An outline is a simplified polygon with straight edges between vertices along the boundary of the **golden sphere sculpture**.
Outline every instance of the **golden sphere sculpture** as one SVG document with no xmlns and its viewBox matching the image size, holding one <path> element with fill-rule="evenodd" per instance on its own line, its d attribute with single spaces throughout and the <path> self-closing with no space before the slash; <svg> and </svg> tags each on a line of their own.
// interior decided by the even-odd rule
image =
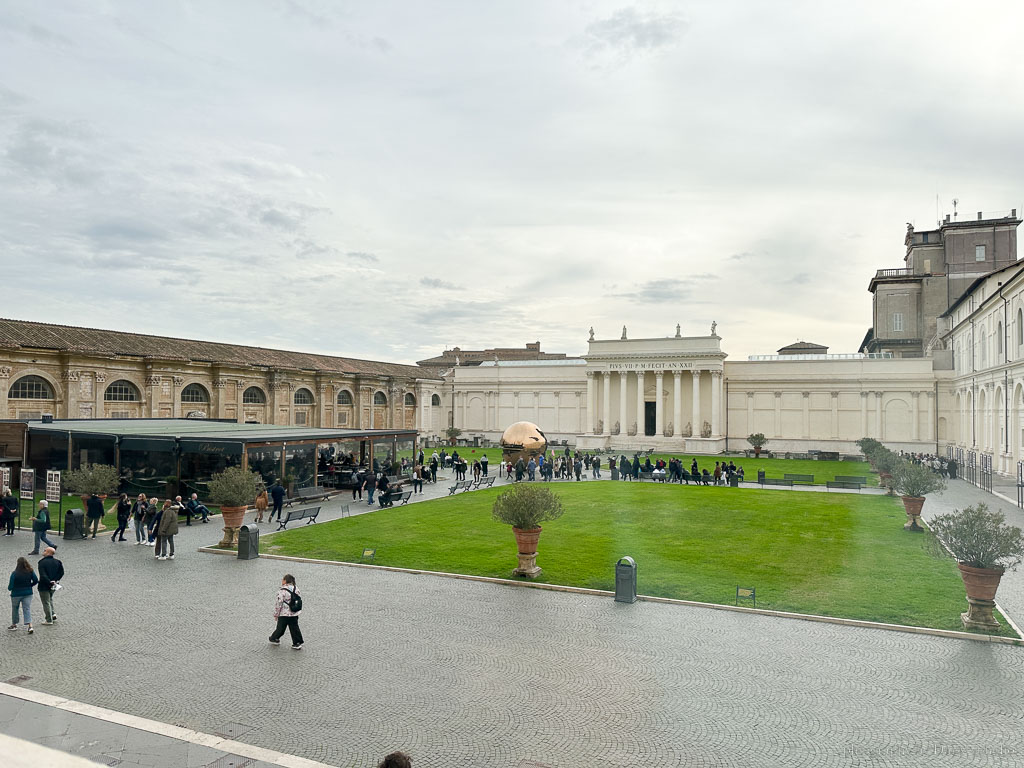
<svg viewBox="0 0 1024 768">
<path fill-rule="evenodd" d="M 511 425 L 504 431 L 499 443 L 503 453 L 503 460 L 515 464 L 519 458 L 523 458 L 524 462 L 528 462 L 532 458 L 536 458 L 545 452 L 547 447 L 547 441 L 543 432 L 532 422 L 520 421 Z"/>
</svg>

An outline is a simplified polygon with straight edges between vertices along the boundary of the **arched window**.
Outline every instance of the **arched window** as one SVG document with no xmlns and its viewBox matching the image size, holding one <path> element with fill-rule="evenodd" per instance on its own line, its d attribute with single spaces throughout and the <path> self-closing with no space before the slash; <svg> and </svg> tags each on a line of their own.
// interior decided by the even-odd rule
<svg viewBox="0 0 1024 768">
<path fill-rule="evenodd" d="M 136 387 L 130 382 L 126 380 L 119 380 L 110 384 L 105 391 L 104 396 L 104 401 L 129 402 L 135 402 L 140 400 L 139 393 Z"/>
<path fill-rule="evenodd" d="M 415 396 L 411 393 L 406 393 L 404 399 L 404 405 L 408 407 L 414 407 L 416 404 Z"/>
<path fill-rule="evenodd" d="M 49 383 L 41 377 L 34 375 L 27 375 L 17 380 L 11 387 L 9 391 L 9 398 L 22 399 L 54 399 L 53 391 Z"/>
<path fill-rule="evenodd" d="M 243 394 L 242 400 L 243 404 L 266 404 L 266 395 L 261 388 L 253 386 L 246 389 Z"/>
<path fill-rule="evenodd" d="M 301 388 L 295 391 L 293 401 L 295 405 L 309 405 L 313 404 L 313 397 L 311 391 L 305 388 Z"/>
<path fill-rule="evenodd" d="M 374 395 L 373 402 L 375 406 L 387 405 L 387 398 L 384 392 L 378 390 Z"/>
<path fill-rule="evenodd" d="M 441 406 L 441 400 L 438 394 L 433 394 L 431 398 L 431 406 Z"/>
<path fill-rule="evenodd" d="M 980 367 L 983 368 L 987 367 L 987 335 L 983 328 L 979 337 L 980 357 Z"/>
<path fill-rule="evenodd" d="M 181 393 L 181 401 L 185 403 L 209 403 L 209 395 L 206 389 L 201 384 L 193 383 L 185 387 Z"/>
<path fill-rule="evenodd" d="M 352 394 L 347 390 L 341 390 L 338 394 L 337 400 L 337 404 L 341 406 L 349 406 L 353 405 L 353 401 Z"/>
<path fill-rule="evenodd" d="M 997 325 L 997 355 L 1001 355 L 1003 351 L 1003 327 L 1000 321 Z"/>
<path fill-rule="evenodd" d="M 958 373 L 962 373 L 963 368 L 962 357 L 962 348 L 959 341 L 956 346 L 955 352 L 954 365 L 955 369 Z"/>
</svg>

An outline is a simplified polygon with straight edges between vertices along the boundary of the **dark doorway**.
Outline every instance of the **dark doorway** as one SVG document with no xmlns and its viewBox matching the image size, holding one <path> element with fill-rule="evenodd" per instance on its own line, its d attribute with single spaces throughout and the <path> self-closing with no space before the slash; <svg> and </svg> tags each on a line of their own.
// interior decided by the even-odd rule
<svg viewBox="0 0 1024 768">
<path fill-rule="evenodd" d="M 648 436 L 654 436 L 656 433 L 656 403 L 652 402 L 645 402 L 645 419 L 644 434 Z"/>
</svg>

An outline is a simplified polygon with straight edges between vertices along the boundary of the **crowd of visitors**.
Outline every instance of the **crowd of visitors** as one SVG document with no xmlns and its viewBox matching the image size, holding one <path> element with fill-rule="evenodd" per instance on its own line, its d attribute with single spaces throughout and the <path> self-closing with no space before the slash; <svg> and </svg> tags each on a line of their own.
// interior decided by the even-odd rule
<svg viewBox="0 0 1024 768">
<path fill-rule="evenodd" d="M 916 453 L 908 453 L 900 450 L 899 456 L 904 459 L 919 465 L 925 466 L 930 468 L 942 477 L 948 479 L 956 479 L 958 467 L 957 462 L 953 459 L 949 459 L 932 454 Z"/>
</svg>

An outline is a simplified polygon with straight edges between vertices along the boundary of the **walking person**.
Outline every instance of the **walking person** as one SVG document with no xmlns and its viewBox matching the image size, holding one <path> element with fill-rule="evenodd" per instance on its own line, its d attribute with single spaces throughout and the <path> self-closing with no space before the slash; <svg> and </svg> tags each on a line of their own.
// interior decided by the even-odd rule
<svg viewBox="0 0 1024 768">
<path fill-rule="evenodd" d="M 117 503 L 116 510 L 118 526 L 111 538 L 112 542 L 117 541 L 120 535 L 120 541 L 125 541 L 124 533 L 127 528 L 128 522 L 131 512 L 132 505 L 126 493 L 122 493 Z"/>
<path fill-rule="evenodd" d="M 263 522 L 264 514 L 267 510 L 269 506 L 269 497 L 265 488 L 262 488 L 256 497 L 254 505 L 256 510 L 256 515 L 255 522 L 259 523 Z M 353 490 L 353 498 L 355 498 L 355 494 Z"/>
<path fill-rule="evenodd" d="M 483 476 L 488 476 L 488 469 L 489 459 L 485 453 L 480 460 L 480 464 Z"/>
<path fill-rule="evenodd" d="M 55 552 L 52 547 L 47 547 L 43 552 L 43 556 L 38 563 L 38 589 L 40 600 L 44 610 L 44 625 L 51 625 L 55 622 L 57 617 L 54 608 L 53 600 L 55 593 L 60 587 L 60 582 L 65 574 L 62 562 L 54 557 Z"/>
<path fill-rule="evenodd" d="M 87 538 L 90 528 L 92 532 L 92 539 L 96 538 L 100 522 L 105 512 L 102 499 L 96 494 L 89 494 L 86 505 L 87 507 L 86 513 L 87 523 L 85 531 L 83 532 L 82 539 Z"/>
<path fill-rule="evenodd" d="M 430 468 L 431 482 L 436 483 L 437 479 L 438 463 L 438 459 L 436 453 L 435 453 L 431 460 L 430 464 Z"/>
<path fill-rule="evenodd" d="M 164 504 L 160 519 L 156 528 L 157 537 L 156 560 L 174 560 L 174 535 L 178 533 L 178 504 L 173 504 L 168 500 Z"/>
<path fill-rule="evenodd" d="M 146 533 L 146 545 L 151 546 L 155 546 L 154 533 L 154 528 L 159 518 L 160 514 L 159 499 L 154 497 L 150 498 L 145 510 L 144 522 Z"/>
<path fill-rule="evenodd" d="M 0 500 L 0 522 L 5 528 L 4 536 L 14 536 L 14 527 L 18 506 L 18 501 L 13 495 L 9 487 L 4 487 L 2 497 Z"/>
<path fill-rule="evenodd" d="M 422 464 L 414 466 L 412 477 L 413 493 L 423 494 L 423 475 L 424 469 Z"/>
<path fill-rule="evenodd" d="M 273 502 L 273 507 L 268 521 L 273 521 L 275 513 L 279 522 L 283 509 L 283 503 L 286 495 L 286 491 L 281 485 L 279 479 L 276 479 L 274 484 L 269 490 L 269 494 Z"/>
<path fill-rule="evenodd" d="M 140 493 L 135 501 L 132 505 L 131 512 L 135 527 L 135 545 L 145 544 L 146 540 L 144 521 L 148 504 L 147 500 L 144 493 Z"/>
<path fill-rule="evenodd" d="M 367 472 L 364 477 L 363 488 L 366 492 L 368 497 L 367 505 L 372 506 L 377 486 L 377 479 L 373 473 Z"/>
<path fill-rule="evenodd" d="M 31 521 L 33 525 L 34 539 L 34 550 L 27 554 L 34 555 L 39 554 L 39 547 L 41 541 L 56 550 L 56 545 L 47 538 L 46 534 L 50 527 L 50 517 L 48 509 L 48 501 L 44 500 L 40 500 L 36 516 L 32 517 Z"/>
<path fill-rule="evenodd" d="M 289 630 L 292 641 L 292 648 L 296 650 L 301 649 L 303 645 L 303 639 L 298 621 L 302 608 L 302 601 L 297 589 L 294 577 L 290 574 L 285 574 L 276 595 L 274 614 L 277 625 L 269 640 L 270 644 L 279 645 L 286 628 Z"/>
<path fill-rule="evenodd" d="M 32 588 L 38 584 L 38 579 L 26 557 L 19 557 L 15 569 L 11 574 L 8 588 L 11 594 L 12 608 L 12 623 L 7 629 L 16 632 L 19 619 L 19 608 L 23 615 L 24 621 L 30 635 L 34 632 L 31 621 Z"/>
<path fill-rule="evenodd" d="M 596 456 L 592 459 L 591 465 L 593 477 L 595 479 L 601 479 L 601 474 L 600 469 L 601 465 L 601 461 L 600 457 Z"/>
</svg>

